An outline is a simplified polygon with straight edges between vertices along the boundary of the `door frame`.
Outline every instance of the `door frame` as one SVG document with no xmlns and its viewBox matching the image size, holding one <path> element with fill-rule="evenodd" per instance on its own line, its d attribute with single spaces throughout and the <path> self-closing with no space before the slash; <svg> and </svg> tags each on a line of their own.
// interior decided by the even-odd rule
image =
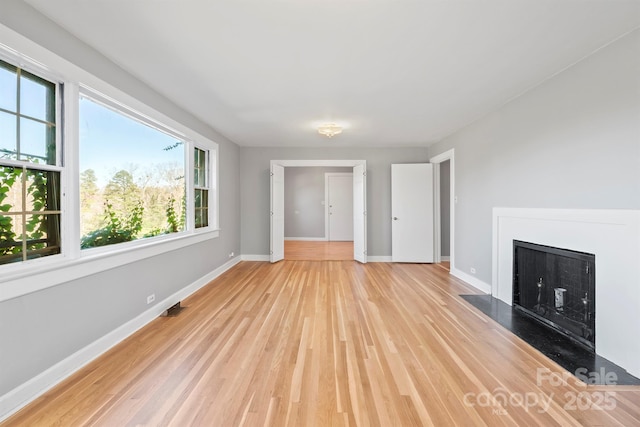
<svg viewBox="0 0 640 427">
<path fill-rule="evenodd" d="M 351 177 L 351 186 L 353 186 L 353 172 L 325 172 L 325 202 L 324 206 L 325 222 L 325 240 L 330 242 L 329 227 L 329 206 L 328 202 L 329 194 L 329 177 L 334 176 L 347 176 Z"/>
<path fill-rule="evenodd" d="M 354 168 L 357 166 L 362 166 L 366 175 L 366 160 L 346 160 L 343 159 L 339 160 L 270 160 L 270 172 L 274 164 L 285 167 L 350 167 Z M 363 244 L 365 251 L 363 257 L 365 263 L 366 261 L 366 253 L 367 231 L 365 226 L 364 232 L 364 240 Z M 356 249 L 355 238 L 355 229 L 354 232 L 354 250 Z M 364 214 L 365 219 L 365 224 L 366 226 L 366 205 Z M 354 208 L 354 220 L 356 217 L 356 212 Z M 366 201 L 366 185 L 364 197 Z M 271 247 L 274 242 L 270 242 Z M 354 260 L 355 256 L 355 251 L 354 254 Z"/>
<path fill-rule="evenodd" d="M 434 240 L 435 244 L 434 261 L 436 263 L 442 262 L 441 249 L 441 221 L 440 208 L 441 204 L 440 183 L 440 163 L 450 160 L 450 271 L 453 271 L 455 267 L 455 205 L 457 202 L 457 198 L 455 194 L 455 151 L 453 148 L 440 154 L 430 158 L 429 162 L 434 164 Z"/>
</svg>

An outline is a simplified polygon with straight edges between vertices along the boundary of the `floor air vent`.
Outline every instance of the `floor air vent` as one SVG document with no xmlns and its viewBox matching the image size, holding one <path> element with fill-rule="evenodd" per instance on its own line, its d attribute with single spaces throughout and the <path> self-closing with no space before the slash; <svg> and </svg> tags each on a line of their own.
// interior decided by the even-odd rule
<svg viewBox="0 0 640 427">
<path fill-rule="evenodd" d="M 181 306 L 180 302 L 177 302 L 177 303 L 167 309 L 163 314 L 163 316 L 168 317 L 175 317 L 185 308 Z"/>
</svg>

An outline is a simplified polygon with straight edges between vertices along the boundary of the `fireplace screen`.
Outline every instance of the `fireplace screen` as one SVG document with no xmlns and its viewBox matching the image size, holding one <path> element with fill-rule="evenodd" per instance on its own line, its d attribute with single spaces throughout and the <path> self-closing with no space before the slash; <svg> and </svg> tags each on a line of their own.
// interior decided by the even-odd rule
<svg viewBox="0 0 640 427">
<path fill-rule="evenodd" d="M 514 308 L 559 331 L 590 350 L 595 351 L 595 255 L 591 254 L 514 240 L 513 293 L 513 304 Z"/>
</svg>

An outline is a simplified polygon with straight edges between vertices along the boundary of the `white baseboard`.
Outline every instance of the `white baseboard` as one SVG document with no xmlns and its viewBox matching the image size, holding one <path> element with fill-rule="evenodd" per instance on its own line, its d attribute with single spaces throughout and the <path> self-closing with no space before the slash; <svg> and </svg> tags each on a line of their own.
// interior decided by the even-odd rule
<svg viewBox="0 0 640 427">
<path fill-rule="evenodd" d="M 441 256 L 441 261 L 450 261 L 450 256 Z"/>
<path fill-rule="evenodd" d="M 367 262 L 377 263 L 380 262 L 392 262 L 392 260 L 391 256 L 367 256 Z"/>
<path fill-rule="evenodd" d="M 491 285 L 484 282 L 480 280 L 475 277 L 454 268 L 450 272 L 450 274 L 462 280 L 477 289 L 487 294 L 491 294 Z"/>
<path fill-rule="evenodd" d="M 136 317 L 83 348 L 12 390 L 0 397 L 0 423 L 56 385 L 152 321 L 173 305 L 194 293 L 214 279 L 241 261 L 239 256 L 230 260 L 218 268 L 195 281 L 147 310 Z"/>
<path fill-rule="evenodd" d="M 325 237 L 285 237 L 284 240 L 287 241 L 327 241 L 329 240 Z"/>
<path fill-rule="evenodd" d="M 270 261 L 270 256 L 268 255 L 254 255 L 250 254 L 244 255 L 245 254 L 241 255 L 241 260 L 244 261 Z"/>
</svg>

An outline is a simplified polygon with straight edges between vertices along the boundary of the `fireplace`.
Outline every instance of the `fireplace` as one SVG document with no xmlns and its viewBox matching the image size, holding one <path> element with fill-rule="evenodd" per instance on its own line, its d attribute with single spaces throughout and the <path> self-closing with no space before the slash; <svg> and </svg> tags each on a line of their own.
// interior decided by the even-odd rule
<svg viewBox="0 0 640 427">
<path fill-rule="evenodd" d="M 595 255 L 588 253 L 531 243 L 513 239 L 513 293 L 512 302 L 515 309 L 560 332 L 575 342 L 595 353 L 595 294 Z"/>
<path fill-rule="evenodd" d="M 608 359 L 640 379 L 640 340 L 631 338 L 640 336 L 640 241 L 640 210 L 617 210 L 508 208 L 496 207 L 493 211 L 493 269 L 491 293 L 497 299 L 511 306 L 513 298 L 514 241 L 531 242 L 552 247 L 565 248 L 595 255 L 594 279 L 597 284 L 594 297 L 597 314 L 595 318 L 595 347 L 597 356 Z M 534 278 L 534 283 L 538 282 L 539 276 Z"/>
</svg>

